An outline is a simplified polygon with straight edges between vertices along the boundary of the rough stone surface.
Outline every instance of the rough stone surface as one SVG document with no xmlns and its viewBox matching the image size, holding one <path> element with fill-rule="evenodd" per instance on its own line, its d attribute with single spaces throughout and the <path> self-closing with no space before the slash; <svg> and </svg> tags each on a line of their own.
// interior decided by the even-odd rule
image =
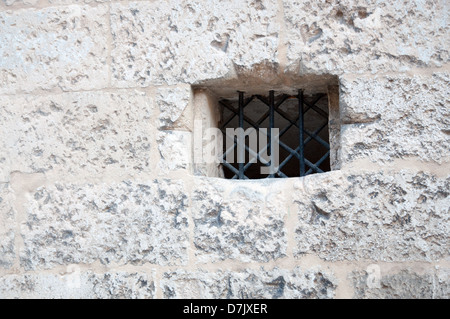
<svg viewBox="0 0 450 319">
<path fill-rule="evenodd" d="M 175 87 L 169 87 L 159 88 L 156 95 L 156 103 L 160 110 L 159 121 L 159 127 L 162 129 L 174 129 L 178 128 L 187 130 L 192 129 L 192 120 L 189 115 L 192 117 L 192 105 L 193 93 L 191 88 L 188 84 Z"/>
<path fill-rule="evenodd" d="M 192 162 L 192 153 L 191 149 L 192 139 L 192 133 L 184 131 L 162 131 L 158 133 L 158 147 L 160 155 L 160 161 L 158 167 L 161 174 L 166 174 L 172 171 L 181 170 L 190 170 Z"/>
<path fill-rule="evenodd" d="M 220 1 L 214 0 L 205 5 L 204 1 L 168 1 L 134 2 L 123 4 L 112 4 L 111 15 L 113 42 L 112 56 L 113 60 L 113 82 L 120 87 L 143 86 L 155 84 L 197 83 L 203 80 L 214 79 L 228 76 L 233 70 L 233 65 L 246 68 L 261 63 L 276 63 L 279 27 L 276 23 L 277 1 L 273 0 L 265 1 L 240 0 Z"/>
<path fill-rule="evenodd" d="M 0 278 L 0 298 L 5 299 L 75 299 L 148 299 L 155 298 L 155 286 L 153 278 L 144 273 L 109 272 L 102 274 L 90 272 L 74 272 L 62 275 L 48 274 L 40 274 L 8 275 Z"/>
<path fill-rule="evenodd" d="M 169 299 L 183 299 L 187 298 L 210 299 L 222 299 L 227 297 L 228 281 L 229 274 L 221 271 L 215 272 L 199 271 L 194 271 L 178 270 L 178 271 L 165 272 L 160 282 L 160 288 L 163 293 L 163 297 Z"/>
<path fill-rule="evenodd" d="M 15 255 L 15 233 L 14 229 L 15 225 L 15 211 L 12 205 L 13 199 L 12 192 L 8 184 L 0 184 L 0 268 L 7 268 L 11 267 L 14 261 Z"/>
<path fill-rule="evenodd" d="M 342 74 L 348 72 L 384 72 L 388 70 L 404 71 L 416 67 L 441 66 L 449 61 L 448 6 L 445 0 L 433 1 L 401 1 L 392 0 L 380 2 L 375 0 L 315 1 L 284 0 L 288 69 L 306 73 Z"/>
<path fill-rule="evenodd" d="M 248 270 L 245 272 L 235 272 L 230 275 L 230 286 L 232 287 L 230 295 L 231 298 L 246 299 L 275 299 L 279 298 L 296 299 L 324 299 L 333 298 L 337 285 L 337 281 L 330 273 L 319 270 L 309 270 L 303 271 L 298 267 L 291 271 L 276 268 L 271 271 L 257 270 Z"/>
<path fill-rule="evenodd" d="M 40 188 L 33 194 L 33 198 L 26 206 L 26 224 L 21 228 L 25 247 L 21 253 L 21 264 L 25 269 L 50 268 L 56 265 L 64 265 L 80 263 L 91 263 L 97 260 L 104 264 L 138 264 L 149 263 L 161 265 L 181 265 L 186 263 L 188 240 L 187 199 L 181 182 L 165 180 L 156 180 L 152 183 L 142 184 L 124 182 L 119 184 L 77 185 L 58 185 Z"/>
<path fill-rule="evenodd" d="M 146 274 L 136 273 L 126 273 L 121 272 L 117 273 L 95 274 L 90 276 L 89 279 L 93 284 L 93 291 L 95 298 L 106 299 L 153 299 L 155 296 L 155 287 L 154 279 Z"/>
<path fill-rule="evenodd" d="M 18 171 L 30 173 L 41 172 L 54 172 L 64 179 L 70 176 L 91 178 L 96 177 L 100 178 L 110 171 L 118 175 L 143 173 L 151 171 L 150 161 L 152 141 L 152 127 L 154 127 L 152 98 L 139 90 L 119 93 L 97 92 L 69 93 L 41 96 L 20 95 L 16 96 L 0 96 L 0 136 L 5 136 L 0 141 L 0 181 L 8 181 L 11 172 Z"/>
<path fill-rule="evenodd" d="M 38 8 L 43 6 L 60 5 L 66 5 L 79 4 L 77 5 L 90 4 L 108 2 L 112 0 L 0 0 L 0 10 L 5 10 L 19 8 L 34 8 L 34 7 Z"/>
<path fill-rule="evenodd" d="M 275 299 L 282 298 L 293 299 L 297 298 L 306 299 L 318 299 L 333 298 L 338 283 L 332 274 L 317 269 L 303 271 L 298 267 L 293 270 L 288 270 L 275 268 L 271 270 L 255 270 L 249 269 L 238 271 L 228 271 L 208 272 L 202 271 L 188 272 L 183 270 L 165 273 L 161 282 L 161 287 L 165 298 L 203 298 L 216 299 L 220 298 L 237 299 Z"/>
<path fill-rule="evenodd" d="M 108 85 L 107 45 L 108 29 L 108 8 L 105 4 L 93 7 L 89 6 L 71 6 L 48 8 L 37 10 L 21 10 L 0 12 L 0 84 L 0 94 L 24 91 L 28 92 L 38 89 L 49 89 L 60 88 L 66 90 L 70 90 L 102 88 Z"/>
<path fill-rule="evenodd" d="M 368 79 L 362 78 L 341 79 L 341 92 L 340 101 L 342 126 L 341 131 L 341 164 L 360 159 L 368 159 L 375 163 L 381 163 L 403 158 L 417 157 L 424 161 L 434 161 L 439 163 L 449 159 L 450 139 L 450 110 L 448 106 L 450 94 L 449 84 L 450 79 L 447 73 L 438 72 L 428 76 L 386 76 Z"/>
<path fill-rule="evenodd" d="M 332 261 L 341 260 L 355 260 L 404 261 L 421 260 L 428 261 L 448 259 L 449 214 L 450 200 L 449 196 L 450 178 L 441 178 L 425 173 L 413 173 L 406 171 L 387 173 L 371 173 L 351 174 L 337 171 L 316 176 L 310 176 L 299 180 L 296 184 L 295 201 L 298 205 L 298 223 L 296 227 L 297 257 L 309 253 L 317 255 L 321 258 Z"/>
<path fill-rule="evenodd" d="M 256 182 L 245 182 L 235 183 L 234 181 L 210 178 L 196 178 L 192 198 L 192 211 L 194 222 L 194 242 L 199 260 L 203 262 L 230 259 L 246 262 L 275 260 L 286 255 L 287 238 L 284 220 L 287 213 L 287 201 L 283 200 L 282 184 L 276 181 Z"/>
<path fill-rule="evenodd" d="M 368 274 L 363 271 L 355 271 L 349 276 L 355 287 L 355 293 L 354 298 L 359 299 L 450 299 L 450 290 L 449 269 L 443 269 L 436 272 L 430 272 L 423 274 L 419 274 L 411 271 L 405 270 L 398 273 L 380 276 L 378 287 L 368 286 L 367 282 Z"/>
<path fill-rule="evenodd" d="M 447 0 L 319 0 L 0 0 L 0 298 L 344 298 L 449 298 L 450 168 L 449 7 Z M 200 156 L 210 160 L 212 151 L 199 147 L 217 143 L 203 133 L 221 122 L 220 98 L 236 98 L 238 89 L 247 96 L 275 90 L 278 94 L 301 90 L 306 95 L 328 92 L 331 172 L 301 178 L 243 181 L 210 178 L 223 175 L 219 163 L 194 161 Z M 367 263 L 382 266 L 380 287 L 370 288 Z"/>
</svg>

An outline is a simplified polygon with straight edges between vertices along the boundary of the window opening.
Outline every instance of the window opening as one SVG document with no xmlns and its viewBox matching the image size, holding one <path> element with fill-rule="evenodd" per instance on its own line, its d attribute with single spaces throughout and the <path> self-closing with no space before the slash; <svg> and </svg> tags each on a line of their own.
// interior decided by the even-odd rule
<svg viewBox="0 0 450 319">
<path fill-rule="evenodd" d="M 266 96 L 257 94 L 246 97 L 245 92 L 239 91 L 236 99 L 224 99 L 219 101 L 222 121 L 218 125 L 224 136 L 223 145 L 223 165 L 225 179 L 249 179 L 295 177 L 324 172 L 330 170 L 330 150 L 328 126 L 328 101 L 327 94 L 317 94 L 310 96 L 304 96 L 303 91 L 299 89 L 297 95 L 283 94 L 276 95 L 274 90 L 270 90 Z"/>
</svg>

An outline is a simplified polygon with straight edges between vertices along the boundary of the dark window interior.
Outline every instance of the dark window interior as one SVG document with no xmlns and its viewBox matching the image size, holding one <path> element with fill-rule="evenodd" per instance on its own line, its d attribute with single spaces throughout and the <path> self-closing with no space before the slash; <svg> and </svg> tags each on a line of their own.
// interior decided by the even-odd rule
<svg viewBox="0 0 450 319">
<path fill-rule="evenodd" d="M 263 164 L 258 156 L 257 163 L 249 163 L 249 152 L 245 152 L 245 162 L 240 169 L 237 159 L 237 144 L 234 143 L 234 160 L 231 164 L 224 160 L 223 166 L 225 179 L 256 179 L 267 178 L 296 177 L 323 172 L 330 171 L 328 117 L 328 99 L 326 94 L 317 94 L 305 97 L 301 91 L 295 95 L 278 94 L 272 90 L 263 95 L 255 95 L 247 96 L 241 92 L 236 92 L 236 99 L 226 99 L 219 101 L 222 115 L 219 127 L 225 133 L 225 128 L 239 128 L 241 123 L 244 130 L 252 127 L 256 129 L 261 128 L 269 129 L 272 121 L 274 128 L 278 128 L 280 132 L 279 161 L 280 167 L 279 171 L 272 175 L 262 174 L 260 169 Z M 223 150 L 225 155 L 227 145 L 227 137 L 224 133 Z M 299 127 L 303 126 L 303 144 L 299 143 L 301 136 Z M 301 121 L 299 109 L 303 110 L 303 121 Z M 247 147 L 249 143 L 248 136 L 246 142 Z M 230 139 L 231 146 L 234 140 Z M 240 114 L 240 103 L 242 109 Z M 239 120 L 242 113 L 243 118 Z"/>
</svg>

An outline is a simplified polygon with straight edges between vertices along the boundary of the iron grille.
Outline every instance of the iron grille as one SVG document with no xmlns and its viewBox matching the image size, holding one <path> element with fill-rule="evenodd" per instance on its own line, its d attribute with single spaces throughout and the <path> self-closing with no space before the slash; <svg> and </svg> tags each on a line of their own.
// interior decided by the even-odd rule
<svg viewBox="0 0 450 319">
<path fill-rule="evenodd" d="M 238 99 L 234 101 L 226 99 L 219 101 L 222 108 L 222 120 L 219 127 L 224 135 L 223 163 L 225 178 L 240 179 L 269 178 L 303 176 L 315 173 L 319 173 L 330 170 L 329 156 L 330 150 L 328 128 L 328 115 L 327 94 L 321 94 L 305 97 L 302 90 L 299 90 L 297 95 L 282 94 L 275 97 L 275 91 L 271 90 L 267 96 L 259 95 L 252 95 L 246 98 L 244 92 L 238 92 Z M 227 134 L 226 128 L 255 129 L 260 134 L 264 134 L 267 144 L 265 148 L 254 150 L 248 147 L 248 142 L 239 143 L 236 135 Z M 257 172 L 261 166 L 270 166 L 273 160 L 274 147 L 271 134 L 274 128 L 278 129 L 280 157 L 276 171 L 265 175 Z M 227 156 L 231 151 L 235 155 L 235 150 L 244 154 L 246 158 L 251 156 L 257 160 L 238 163 L 235 156 L 232 162 L 227 161 Z M 265 151 L 271 158 L 267 161 L 262 155 Z M 226 138 L 231 140 L 232 146 L 227 148 Z"/>
</svg>

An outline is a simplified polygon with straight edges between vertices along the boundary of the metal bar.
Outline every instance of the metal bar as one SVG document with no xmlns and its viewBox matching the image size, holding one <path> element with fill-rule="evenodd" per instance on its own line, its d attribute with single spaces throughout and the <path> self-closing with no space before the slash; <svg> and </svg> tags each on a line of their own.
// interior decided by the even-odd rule
<svg viewBox="0 0 450 319">
<path fill-rule="evenodd" d="M 233 179 L 248 179 L 244 172 L 255 162 L 242 163 L 238 163 L 238 169 L 226 161 L 226 156 L 236 147 L 241 161 L 243 154 L 245 162 L 246 151 L 257 158 L 262 165 L 270 166 L 274 159 L 272 140 L 272 129 L 275 128 L 275 111 L 290 123 L 278 134 L 278 139 L 288 131 L 293 126 L 299 127 L 299 146 L 294 150 L 280 140 L 278 144 L 290 153 L 279 166 L 279 171 L 267 177 L 289 177 L 280 170 L 285 166 L 290 159 L 295 156 L 299 160 L 300 168 L 300 176 L 304 176 L 314 172 L 324 172 L 318 167 L 329 157 L 330 149 L 329 144 L 320 138 L 317 134 L 328 125 L 328 117 L 327 113 L 315 105 L 324 95 L 318 95 L 313 101 L 309 102 L 304 99 L 303 90 L 298 90 L 297 96 L 293 96 L 285 94 L 278 97 L 278 101 L 275 101 L 275 92 L 271 89 L 268 98 L 257 94 L 245 99 L 244 92 L 238 91 L 239 95 L 238 110 L 227 101 L 220 101 L 221 105 L 230 110 L 233 114 L 222 123 L 221 130 L 228 137 L 225 131 L 225 126 L 231 122 L 234 116 L 238 116 L 239 124 L 239 128 L 244 129 L 244 122 L 246 122 L 256 129 L 269 117 L 269 130 L 266 134 L 269 140 L 264 149 L 257 152 L 249 149 L 244 140 L 239 144 L 237 136 L 229 137 L 234 139 L 234 145 L 225 151 L 223 165 L 234 174 Z M 312 163 L 304 157 L 305 145 L 314 139 L 327 148 L 327 153 L 322 156 L 316 163 Z M 244 108 L 256 98 L 259 100 L 270 109 L 257 121 L 254 121 L 250 118 L 244 115 Z M 305 113 L 312 109 L 327 120 L 320 128 L 311 133 L 304 128 Z M 292 98 L 297 98 L 298 102 L 299 116 L 293 121 L 288 117 L 290 116 L 279 108 L 286 100 Z M 260 154 L 266 151 L 267 149 L 271 160 L 267 161 L 260 157 Z"/>
<path fill-rule="evenodd" d="M 239 91 L 239 128 L 243 129 L 244 127 L 244 92 Z M 239 175 L 239 179 L 243 179 L 244 177 L 244 163 L 239 162 L 239 157 L 238 155 Z M 245 147 L 245 138 L 242 142 L 242 139 L 240 145 L 238 143 L 238 153 L 242 154 L 245 159 L 245 151 L 244 153 Z"/>
<path fill-rule="evenodd" d="M 270 91 L 269 92 L 269 99 L 270 115 L 269 119 L 268 144 L 268 149 L 270 153 L 270 161 L 272 167 L 274 164 L 274 154 L 272 144 L 272 130 L 274 127 L 275 118 L 274 117 L 275 105 L 274 91 L 272 90 Z M 274 174 L 269 174 L 268 178 L 274 177 Z"/>
<path fill-rule="evenodd" d="M 293 124 L 291 124 L 282 131 L 275 137 L 278 139 L 284 134 L 285 134 L 292 125 Z M 264 152 L 265 152 L 268 147 L 268 144 L 266 144 L 263 149 L 261 149 L 259 150 L 257 155 L 256 156 L 259 160 L 260 158 L 260 154 Z M 244 168 L 244 172 L 251 164 L 255 164 L 250 162 L 246 164 Z M 265 164 L 262 160 L 260 160 L 264 165 L 269 166 L 270 164 L 270 162 L 266 162 Z M 261 132 L 259 132 L 259 134 L 264 134 Z M 294 155 L 290 155 L 291 157 Z M 281 169 L 281 164 L 280 167 Z M 267 138 L 267 135 L 266 136 Z"/>
<path fill-rule="evenodd" d="M 258 125 L 262 124 L 262 122 L 270 116 L 270 111 L 268 111 L 256 122 Z"/>
<path fill-rule="evenodd" d="M 325 159 L 329 156 L 330 152 L 331 151 L 327 151 L 323 157 L 317 161 L 314 165 L 317 167 L 319 167 Z M 312 173 L 312 168 L 311 168 L 304 174 L 307 175 L 309 174 Z"/>
<path fill-rule="evenodd" d="M 322 145 L 328 150 L 330 149 L 330 145 L 316 134 L 315 133 L 311 133 L 304 129 L 304 133 L 306 133 L 309 137 L 313 138 Z"/>
<path fill-rule="evenodd" d="M 264 97 L 260 95 L 256 95 L 257 100 L 258 99 L 265 104 L 270 107 L 270 100 L 268 100 Z"/>
<path fill-rule="evenodd" d="M 299 106 L 298 104 L 299 112 L 299 120 L 298 124 L 299 130 L 299 155 L 300 173 L 300 177 L 305 175 L 305 167 L 304 146 L 304 123 L 303 102 L 303 91 L 299 89 L 298 94 Z"/>
<path fill-rule="evenodd" d="M 278 170 L 277 175 L 284 178 L 288 178 L 288 176 L 282 172 L 280 170 L 279 172 Z"/>
<path fill-rule="evenodd" d="M 277 135 L 277 139 L 281 138 L 292 126 L 296 124 L 297 123 L 291 122 L 290 123 L 287 127 L 286 127 Z M 259 154 L 265 152 L 268 147 L 268 144 L 266 144 L 266 146 L 262 149 L 260 149 L 258 153 L 258 159 L 260 156 Z M 283 101 L 285 101 L 290 98 L 292 98 L 292 96 L 286 95 L 284 96 L 288 98 L 283 99 Z M 290 154 L 286 161 L 288 161 L 292 158 L 293 154 Z M 279 107 L 282 103 L 278 102 L 275 106 L 275 108 Z M 252 164 L 253 163 L 248 163 L 247 165 L 246 163 L 245 170 Z M 287 163 L 283 162 L 285 164 L 281 164 L 279 167 L 279 169 L 280 169 Z M 267 116 L 266 117 L 268 116 L 270 112 L 266 112 Z M 307 140 L 309 139 L 313 139 L 310 137 L 308 137 Z M 295 152 L 298 152 L 298 149 L 296 149 Z M 321 129 L 320 130 L 315 132 L 316 133 L 318 133 Z M 261 120 L 264 121 L 265 117 Z M 295 120 L 298 121 L 298 118 Z M 254 127 L 256 127 L 255 124 Z"/>
<path fill-rule="evenodd" d="M 225 160 L 227 155 L 237 147 L 237 143 L 235 138 L 234 140 L 234 145 L 225 151 L 223 155 L 223 159 Z M 227 138 L 228 136 L 226 134 L 225 130 L 221 129 L 222 133 L 224 133 Z"/>
<path fill-rule="evenodd" d="M 311 109 L 313 105 L 314 105 L 321 99 L 325 96 L 327 96 L 324 94 L 318 94 L 314 100 L 310 103 L 305 99 L 304 101 L 304 105 L 307 106 L 305 110 L 304 111 L 305 114 L 309 109 Z"/>
<path fill-rule="evenodd" d="M 284 143 L 285 142 L 279 141 L 280 146 L 282 147 L 287 151 L 295 156 L 299 159 L 300 159 L 300 157 L 297 151 L 294 150 Z"/>
<path fill-rule="evenodd" d="M 300 146 L 293 151 L 296 153 L 290 153 L 285 159 L 279 166 L 280 169 L 282 169 L 287 163 L 295 154 L 299 152 Z M 308 137 L 308 139 L 307 137 L 304 143 L 304 146 L 310 141 L 312 140 L 312 137 Z M 322 129 L 320 128 L 313 133 L 314 134 L 316 134 Z M 305 174 L 307 174 L 306 172 Z"/>
<path fill-rule="evenodd" d="M 325 148 L 329 149 L 329 144 L 322 139 L 320 137 L 313 133 L 308 132 L 307 130 L 303 129 L 303 133 L 305 133 L 309 136 L 313 138 L 318 142 L 324 146 Z M 288 118 L 286 114 L 284 112 L 277 110 L 275 111 L 287 120 L 293 125 L 294 125 L 299 128 L 299 124 L 294 122 Z M 299 120 L 299 118 L 297 118 L 297 123 Z M 304 111 L 303 114 L 305 113 Z"/>
<path fill-rule="evenodd" d="M 290 153 L 285 159 L 279 166 L 280 171 L 289 161 L 294 155 L 294 153 Z M 296 152 L 298 152 L 299 148 L 298 149 L 297 147 Z"/>
<path fill-rule="evenodd" d="M 309 166 L 311 168 L 315 170 L 316 172 L 320 173 L 324 172 L 314 164 L 310 162 L 310 161 L 305 158 L 305 164 Z"/>
<path fill-rule="evenodd" d="M 231 111 L 237 116 L 239 116 L 239 110 L 236 110 L 232 107 L 223 102 L 221 102 L 221 104 Z M 250 124 L 257 129 L 259 128 L 259 125 L 249 118 L 244 114 L 244 121 L 248 122 Z M 244 106 L 245 108 L 245 103 Z"/>
<path fill-rule="evenodd" d="M 325 123 L 317 130 L 309 135 L 306 139 L 304 143 L 304 145 L 305 145 L 313 139 L 313 136 L 315 136 L 319 138 L 321 138 L 316 135 L 329 124 L 328 123 L 327 121 L 326 123 Z M 328 150 L 329 149 L 329 145 L 327 142 L 328 146 Z"/>
<path fill-rule="evenodd" d="M 236 115 L 237 114 L 233 114 L 219 126 L 224 127 L 229 124 L 229 121 L 230 123 L 232 119 L 233 120 Z"/>
<path fill-rule="evenodd" d="M 285 142 L 279 141 L 280 146 L 281 146 L 290 153 L 298 158 L 299 158 L 299 155 L 297 150 L 294 150 L 284 143 Z M 254 152 L 251 150 L 246 146 L 246 150 L 253 153 L 252 154 L 252 155 L 256 154 L 259 158 L 259 153 L 258 154 Z M 261 152 L 265 151 L 265 149 L 263 149 L 263 150 L 259 152 Z M 259 134 L 264 134 L 261 132 L 259 132 Z M 265 135 L 268 136 L 268 134 Z M 223 133 L 223 130 L 222 131 Z"/>
<path fill-rule="evenodd" d="M 239 116 L 239 110 L 236 110 L 230 105 L 224 101 L 220 101 L 221 105 L 222 105 L 234 113 L 234 116 Z M 244 121 L 248 122 L 248 123 L 256 129 L 258 129 L 259 125 L 253 121 L 244 114 Z M 235 144 L 231 147 L 225 151 L 223 155 L 224 160 L 228 154 L 236 147 L 237 141 L 236 143 L 236 138 L 234 138 Z M 245 146 L 246 150 L 253 156 L 254 156 L 258 159 L 260 155 L 256 153 L 251 151 L 248 147 L 249 146 Z M 250 162 L 244 165 L 244 174 L 248 167 L 255 163 L 256 162 L 252 162 L 248 161 Z M 256 96 L 252 96 L 251 98 L 246 99 L 245 104 L 244 102 L 244 107 L 249 104 L 249 102 Z M 264 161 L 260 160 L 265 166 L 269 166 L 270 164 L 268 162 Z M 221 130 L 225 135 L 226 133 L 223 127 L 222 126 Z M 264 152 L 265 150 L 267 148 L 264 148 Z"/>
<path fill-rule="evenodd" d="M 285 159 L 285 160 L 279 165 L 280 171 L 294 155 L 294 153 L 290 153 Z M 327 124 L 327 123 L 320 128 L 315 131 L 312 135 L 315 135 L 319 133 Z M 308 136 L 304 142 L 304 146 L 310 141 L 312 140 L 312 137 L 310 136 Z M 299 150 L 300 146 L 295 149 L 295 152 L 299 152 Z M 305 173 L 306 176 L 309 173 Z M 298 119 L 297 120 L 298 122 Z M 281 136 L 281 133 L 280 134 Z"/>
<path fill-rule="evenodd" d="M 321 116 L 328 119 L 328 114 L 324 111 L 315 105 L 313 103 L 311 106 L 312 109 L 321 115 L 323 115 Z"/>
<path fill-rule="evenodd" d="M 256 123 L 259 125 L 266 119 L 270 116 L 270 110 L 266 112 Z M 293 96 L 285 95 L 281 101 L 277 102 L 277 103 L 275 106 L 275 110 L 286 100 L 290 98 L 293 98 Z M 255 97 L 262 101 L 265 105 L 269 106 L 269 102 L 263 97 L 259 95 L 258 95 Z"/>
<path fill-rule="evenodd" d="M 258 122 L 254 122 L 250 119 L 244 116 L 244 119 L 257 130 L 259 129 L 259 125 L 268 117 L 269 117 L 271 112 L 270 109 L 270 100 L 268 101 L 263 97 L 259 95 L 258 95 L 252 97 L 255 97 L 262 101 L 262 102 L 268 106 L 269 106 L 269 110 Z M 256 153 L 250 150 L 246 147 L 247 151 L 260 160 L 260 162 L 266 166 L 270 166 L 270 162 L 267 162 L 260 157 L 260 153 L 262 153 L 269 147 L 271 142 L 270 135 L 270 128 L 269 130 L 269 134 L 266 136 L 269 136 L 269 142 L 261 151 L 260 149 L 258 153 Z M 250 162 L 244 165 L 244 173 L 251 165 L 255 163 Z M 284 130 L 277 136 L 279 137 L 283 134 L 288 130 L 288 128 Z M 230 107 L 224 104 L 228 109 Z M 282 103 L 278 103 L 277 107 Z"/>
<path fill-rule="evenodd" d="M 315 172 L 322 172 L 320 169 L 306 159 L 304 157 L 304 153 L 301 157 L 299 153 L 300 147 L 300 146 L 295 150 L 292 149 L 284 143 L 280 141 L 279 140 L 280 146 L 281 146 L 291 154 L 279 165 L 279 169 L 281 169 L 294 155 L 300 161 L 303 157 L 304 164 L 308 165 L 310 167 L 314 167 Z M 320 130 L 322 130 L 324 126 L 317 130 L 313 133 L 310 133 L 304 129 L 303 132 L 310 136 L 307 138 L 308 142 L 313 138 L 315 139 L 325 147 L 329 150 L 329 144 L 324 141 L 319 137 L 316 134 L 320 132 Z M 297 126 L 301 126 L 297 123 L 293 122 L 289 120 L 290 124 Z M 306 143 L 306 140 L 303 144 L 303 150 Z M 301 100 L 304 102 L 304 97 L 303 99 L 299 100 L 299 105 Z M 298 121 L 300 122 L 300 117 L 299 115 Z M 264 149 L 259 152 L 261 152 L 265 151 L 265 149 Z M 247 168 L 249 165 L 245 167 Z M 299 176 L 303 176 L 305 175 L 301 175 Z M 303 173 L 305 174 L 304 170 Z M 281 135 L 280 133 L 279 136 Z"/>
<path fill-rule="evenodd" d="M 286 113 L 281 110 L 277 109 L 276 108 L 276 112 L 282 116 L 284 118 L 291 123 L 293 122 Z"/>
<path fill-rule="evenodd" d="M 238 176 L 239 175 L 239 171 L 237 169 L 227 162 L 224 161 L 222 164 L 233 173 L 236 175 L 234 176 Z"/>
<path fill-rule="evenodd" d="M 228 149 L 225 153 L 223 158 L 225 159 L 227 154 L 233 150 L 233 148 L 235 148 L 237 144 L 237 137 L 235 136 L 228 135 L 224 129 L 221 129 L 222 133 L 224 133 L 225 136 L 231 139 L 232 138 L 234 137 L 234 145 Z M 245 150 L 251 155 L 257 158 L 258 158 L 259 154 L 254 151 L 244 144 L 245 146 Z M 264 165 L 269 166 L 270 164 L 270 162 L 263 159 L 260 159 L 260 160 Z M 245 166 L 244 167 L 244 171 L 245 171 L 248 166 Z M 246 164 L 248 165 L 250 163 Z M 251 163 L 250 164 L 254 164 L 252 163 Z"/>
<path fill-rule="evenodd" d="M 282 95 L 280 100 L 275 104 L 275 109 L 278 109 L 279 105 L 280 107 L 281 105 L 282 104 L 288 99 L 292 98 L 292 96 L 285 94 L 283 95 Z"/>
<path fill-rule="evenodd" d="M 245 108 L 255 97 L 255 95 L 252 95 L 252 96 L 248 98 L 245 100 L 244 101 L 243 107 Z"/>
<path fill-rule="evenodd" d="M 329 149 L 329 144 L 322 139 L 320 137 L 309 132 L 304 129 L 303 132 L 312 137 L 315 139 L 326 148 Z M 275 110 L 275 111 L 292 124 L 296 126 L 297 127 L 299 127 L 299 124 L 292 121 L 283 111 L 279 110 Z M 297 121 L 299 120 L 297 117 Z M 304 111 L 303 114 L 305 113 Z"/>
</svg>

